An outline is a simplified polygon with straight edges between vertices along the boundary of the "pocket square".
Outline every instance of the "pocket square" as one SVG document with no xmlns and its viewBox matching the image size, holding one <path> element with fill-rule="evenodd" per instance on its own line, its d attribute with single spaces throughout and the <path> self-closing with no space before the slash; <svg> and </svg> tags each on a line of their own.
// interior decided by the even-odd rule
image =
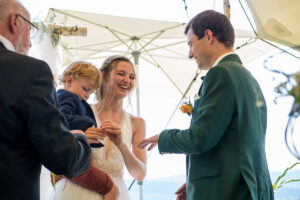
<svg viewBox="0 0 300 200">
<path fill-rule="evenodd" d="M 197 93 L 194 97 L 194 101 L 195 101 L 201 98 L 201 95 L 200 97 Z"/>
</svg>

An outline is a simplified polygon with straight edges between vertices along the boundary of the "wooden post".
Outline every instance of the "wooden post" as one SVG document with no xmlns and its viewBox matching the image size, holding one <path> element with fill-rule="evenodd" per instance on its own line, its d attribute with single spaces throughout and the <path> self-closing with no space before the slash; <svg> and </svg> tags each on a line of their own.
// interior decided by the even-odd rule
<svg viewBox="0 0 300 200">
<path fill-rule="evenodd" d="M 71 26 L 65 26 L 54 24 L 48 24 L 48 28 L 49 28 L 54 32 L 52 33 L 57 34 L 65 36 L 87 36 L 87 28 L 83 27 Z"/>
<path fill-rule="evenodd" d="M 77 36 L 86 37 L 87 35 L 87 29 L 86 27 L 70 26 L 69 26 L 54 24 L 37 23 L 35 24 L 39 27 L 40 33 L 40 34 L 44 34 L 42 33 L 46 32 L 50 34 L 53 47 L 56 47 L 58 44 L 60 40 L 60 36 Z"/>
<path fill-rule="evenodd" d="M 224 13 L 227 17 L 230 21 L 230 4 L 229 0 L 223 0 L 224 12 Z"/>
</svg>

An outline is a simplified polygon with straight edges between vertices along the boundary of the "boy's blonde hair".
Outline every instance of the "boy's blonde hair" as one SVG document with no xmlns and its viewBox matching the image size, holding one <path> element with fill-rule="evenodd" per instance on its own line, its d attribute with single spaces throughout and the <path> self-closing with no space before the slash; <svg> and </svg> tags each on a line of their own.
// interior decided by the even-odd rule
<svg viewBox="0 0 300 200">
<path fill-rule="evenodd" d="M 97 68 L 97 67 L 92 64 L 88 62 L 82 61 L 77 61 L 72 63 L 64 70 L 64 71 L 62 75 L 59 78 L 59 80 L 61 84 L 65 84 L 66 82 L 66 78 L 67 76 L 71 76 L 73 80 L 77 80 L 83 78 L 91 80 L 94 80 L 94 84 L 93 85 L 94 89 L 98 89 L 100 87 L 101 81 L 100 73 Z"/>
</svg>

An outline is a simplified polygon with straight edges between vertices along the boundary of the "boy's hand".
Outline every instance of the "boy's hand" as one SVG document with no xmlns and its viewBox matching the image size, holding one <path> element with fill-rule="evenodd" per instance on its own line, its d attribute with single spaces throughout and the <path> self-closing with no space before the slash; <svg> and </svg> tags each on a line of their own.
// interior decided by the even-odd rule
<svg viewBox="0 0 300 200">
<path fill-rule="evenodd" d="M 85 133 L 81 130 L 71 130 L 69 131 L 73 134 L 80 134 L 85 135 Z"/>
</svg>

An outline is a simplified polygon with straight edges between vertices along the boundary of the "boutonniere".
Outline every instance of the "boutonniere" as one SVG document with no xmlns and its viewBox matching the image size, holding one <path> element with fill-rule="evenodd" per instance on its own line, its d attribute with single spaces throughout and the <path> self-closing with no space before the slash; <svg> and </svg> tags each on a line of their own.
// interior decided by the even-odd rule
<svg viewBox="0 0 300 200">
<path fill-rule="evenodd" d="M 190 116 L 193 112 L 193 106 L 191 102 L 190 103 L 190 99 L 188 102 L 183 102 L 183 103 L 180 108 L 180 110 L 184 113 L 189 115 Z"/>
</svg>

